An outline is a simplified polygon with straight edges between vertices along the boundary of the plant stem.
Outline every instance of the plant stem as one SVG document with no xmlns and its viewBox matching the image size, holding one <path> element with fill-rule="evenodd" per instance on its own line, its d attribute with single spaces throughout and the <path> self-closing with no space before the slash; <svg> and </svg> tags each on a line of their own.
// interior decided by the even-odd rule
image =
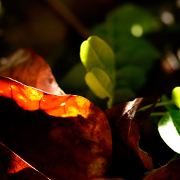
<svg viewBox="0 0 180 180">
<path fill-rule="evenodd" d="M 162 116 L 166 114 L 168 112 L 154 112 L 149 115 L 151 116 Z"/>
<path fill-rule="evenodd" d="M 171 104 L 174 104 L 174 100 L 169 100 L 171 101 L 160 102 L 155 105 L 155 107 L 163 106 Z"/>
<path fill-rule="evenodd" d="M 155 107 L 166 106 L 164 105 L 174 104 L 174 101 L 173 100 L 169 100 L 171 101 L 159 102 L 155 105 Z M 150 104 L 150 105 L 145 106 L 138 110 L 139 111 L 143 111 L 147 109 L 153 105 L 154 104 Z"/>
</svg>

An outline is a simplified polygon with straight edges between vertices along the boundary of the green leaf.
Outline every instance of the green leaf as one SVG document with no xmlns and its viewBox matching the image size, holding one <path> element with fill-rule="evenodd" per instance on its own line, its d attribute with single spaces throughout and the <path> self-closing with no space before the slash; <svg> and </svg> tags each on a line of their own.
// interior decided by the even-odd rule
<svg viewBox="0 0 180 180">
<path fill-rule="evenodd" d="M 159 30 L 162 24 L 161 23 L 155 16 L 146 9 L 139 6 L 137 6 L 133 4 L 126 4 L 122 6 L 121 6 L 114 10 L 110 13 L 108 15 L 106 18 L 105 22 L 96 26 L 92 29 L 92 32 L 96 35 L 100 37 L 110 44 L 114 51 L 116 51 L 116 47 L 114 47 L 114 43 L 122 37 L 134 37 L 136 40 L 140 39 L 133 36 L 132 31 L 133 27 L 138 27 L 142 30 L 142 35 L 148 33 L 152 32 L 157 31 Z"/>
<path fill-rule="evenodd" d="M 92 30 L 93 34 L 97 35 L 107 42 L 112 48 L 114 52 L 115 56 L 116 65 L 116 69 L 120 72 L 121 68 L 128 66 L 137 66 L 143 70 L 140 72 L 136 71 L 133 75 L 125 75 L 121 78 L 116 80 L 116 88 L 120 88 L 127 87 L 131 88 L 135 91 L 139 90 L 143 85 L 147 79 L 147 75 L 152 68 L 154 64 L 154 62 L 160 58 L 160 53 L 156 47 L 148 40 L 143 35 L 159 30 L 161 23 L 156 17 L 147 10 L 138 6 L 131 4 L 125 4 L 119 7 L 111 12 L 106 18 L 104 22 L 96 26 Z M 132 32 L 133 27 L 140 29 L 142 36 L 137 38 Z M 137 84 L 133 81 L 134 77 L 139 77 L 141 72 L 143 74 L 140 80 Z"/>
<path fill-rule="evenodd" d="M 118 38 L 114 44 L 115 44 L 116 50 L 114 50 L 116 57 L 116 65 L 118 68 L 123 66 L 126 65 L 135 65 L 140 67 L 147 71 L 148 71 L 151 69 L 154 62 L 156 60 L 160 57 L 160 53 L 159 52 L 150 42 L 145 39 L 141 38 L 137 38 L 130 36 L 123 36 L 122 34 L 122 36 Z"/>
<path fill-rule="evenodd" d="M 169 112 L 161 118 L 158 124 L 158 130 L 160 134 L 160 135 L 166 144 L 173 150 L 178 153 L 180 153 L 180 111 L 178 110 L 174 110 Z"/>
<path fill-rule="evenodd" d="M 90 89 L 93 91 L 96 96 L 102 99 L 109 97 L 108 105 L 109 109 L 112 106 L 113 102 L 113 89 L 115 85 L 115 71 L 114 58 L 114 54 L 112 50 L 106 42 L 96 36 L 91 36 L 85 41 L 81 44 L 80 51 L 80 56 L 81 60 L 87 71 L 88 72 L 85 77 L 85 80 Z"/>
<path fill-rule="evenodd" d="M 118 87 L 122 87 L 124 86 L 132 88 L 132 90 L 136 90 L 135 91 L 139 89 L 145 84 L 146 80 L 146 75 L 145 70 L 137 66 L 135 66 L 129 65 L 125 66 L 118 70 L 116 76 L 116 86 Z"/>
<path fill-rule="evenodd" d="M 91 71 L 86 74 L 85 79 L 86 82 L 89 87 L 93 92 L 96 96 L 102 99 L 109 98 L 109 104 L 111 100 L 112 102 L 113 87 L 114 87 L 112 82 L 110 78 L 106 73 L 105 71 L 99 68 L 96 67 L 91 70 Z"/>
<path fill-rule="evenodd" d="M 128 3 L 124 5 L 119 7 L 112 12 L 107 18 L 107 20 L 110 24 L 111 23 L 108 27 L 114 29 L 116 35 L 117 34 L 123 33 L 127 33 L 131 34 L 132 27 L 135 25 L 138 25 L 142 27 L 143 33 L 148 33 L 156 31 L 160 28 L 161 24 L 160 21 L 159 21 L 146 9 L 139 6 L 137 6 L 133 4 Z"/>
<path fill-rule="evenodd" d="M 83 64 L 88 72 L 92 70 L 95 67 L 102 69 L 109 75 L 113 82 L 114 84 L 115 78 L 115 71 L 114 58 L 114 54 L 112 50 L 106 42 L 96 36 L 91 36 L 85 41 L 81 44 L 80 50 L 80 54 L 81 60 Z"/>
<path fill-rule="evenodd" d="M 135 93 L 133 92 L 131 88 L 127 87 L 123 87 L 121 88 L 115 89 L 114 98 L 114 104 L 118 104 L 124 102 L 126 102 L 132 100 L 136 97 Z"/>
<path fill-rule="evenodd" d="M 91 101 L 94 105 L 101 108 L 101 110 L 106 110 L 107 108 L 107 99 L 102 99 L 98 98 L 90 89 L 86 92 L 85 97 L 86 98 Z"/>
<path fill-rule="evenodd" d="M 172 92 L 172 101 L 173 99 L 175 104 L 180 110 L 180 87 L 175 87 Z"/>
<path fill-rule="evenodd" d="M 71 92 L 80 91 L 78 90 L 82 91 L 84 89 L 88 89 L 87 85 L 86 84 L 84 79 L 86 72 L 86 71 L 83 65 L 81 64 L 83 63 L 77 63 L 74 67 L 67 72 L 67 73 L 62 79 L 59 83 L 60 87 L 66 92 L 73 93 Z"/>
<path fill-rule="evenodd" d="M 132 35 L 131 30 L 134 25 L 142 27 L 144 33 L 149 33 L 158 30 L 161 25 L 160 21 L 158 21 L 156 17 L 144 8 L 131 4 L 126 4 L 121 6 L 113 11 L 107 17 L 105 22 L 93 28 L 92 32 L 105 40 L 105 41 L 109 43 L 113 50 L 116 56 L 116 63 L 117 67 L 129 64 L 138 65 L 148 70 L 152 67 L 153 62 L 159 58 L 160 54 L 158 50 L 147 40 L 143 38 L 137 38 Z"/>
</svg>

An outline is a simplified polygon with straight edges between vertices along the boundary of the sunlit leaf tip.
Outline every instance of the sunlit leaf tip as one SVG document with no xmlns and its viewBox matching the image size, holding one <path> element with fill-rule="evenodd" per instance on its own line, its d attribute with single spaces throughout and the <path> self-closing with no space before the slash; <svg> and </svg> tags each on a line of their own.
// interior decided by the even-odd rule
<svg viewBox="0 0 180 180">
<path fill-rule="evenodd" d="M 180 109 L 180 87 L 175 87 L 172 91 L 172 100 L 174 100 L 174 104 Z"/>
<path fill-rule="evenodd" d="M 92 70 L 92 68 L 97 67 L 98 67 L 104 70 L 112 79 L 114 82 L 115 76 L 115 70 L 114 57 L 114 53 L 111 48 L 105 41 L 100 38 L 96 36 L 90 36 L 87 40 L 82 43 L 80 49 L 80 57 L 83 64 L 88 72 Z"/>
</svg>

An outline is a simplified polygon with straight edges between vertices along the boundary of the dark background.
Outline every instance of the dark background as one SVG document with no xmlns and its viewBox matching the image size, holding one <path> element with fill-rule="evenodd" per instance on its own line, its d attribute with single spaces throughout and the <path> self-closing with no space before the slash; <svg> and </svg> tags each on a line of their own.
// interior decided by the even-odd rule
<svg viewBox="0 0 180 180">
<path fill-rule="evenodd" d="M 0 55 L 2 58 L 18 48 L 30 47 L 38 54 L 42 56 L 48 63 L 51 67 L 58 83 L 70 68 L 80 61 L 79 54 L 79 50 L 81 43 L 91 35 L 91 28 L 104 21 L 107 14 L 123 4 L 132 3 L 141 7 L 149 11 L 160 20 L 161 15 L 165 10 L 173 14 L 175 21 L 170 26 L 162 22 L 162 27 L 160 31 L 148 34 L 145 38 L 152 42 L 155 47 L 160 51 L 161 55 L 160 59 L 154 63 L 153 67 L 149 73 L 145 85 L 137 91 L 137 96 L 143 96 L 160 95 L 164 93 L 170 95 L 172 89 L 180 83 L 179 77 L 179 69 L 174 70 L 169 65 L 167 69 L 162 69 L 162 63 L 168 51 L 172 52 L 176 58 L 179 46 L 180 22 L 180 6 L 177 5 L 179 1 L 177 0 L 155 1 L 129 1 L 107 0 L 90 0 L 86 1 L 82 0 L 54 0 L 50 1 L 46 0 L 15 0 L 1 0 L 0 18 Z M 56 8 L 52 7 L 52 3 L 55 3 Z"/>
</svg>

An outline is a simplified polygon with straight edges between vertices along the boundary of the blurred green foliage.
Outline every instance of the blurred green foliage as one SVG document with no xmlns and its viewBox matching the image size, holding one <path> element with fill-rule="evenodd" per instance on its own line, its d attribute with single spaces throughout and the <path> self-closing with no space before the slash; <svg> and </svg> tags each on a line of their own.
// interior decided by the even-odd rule
<svg viewBox="0 0 180 180">
<path fill-rule="evenodd" d="M 94 0 L 84 1 L 80 0 L 56 1 L 53 0 L 48 2 L 55 2 L 60 4 L 58 12 L 53 9 L 50 4 L 45 1 L 1 0 L 0 9 L 0 45 L 1 49 L 0 53 L 1 57 L 5 57 L 17 48 L 26 47 L 32 48 L 35 52 L 43 57 L 51 67 L 59 85 L 66 93 L 81 95 L 93 101 L 97 106 L 103 106 L 107 100 L 101 100 L 97 98 L 86 84 L 85 77 L 87 72 L 80 61 L 79 52 L 80 44 L 89 37 L 83 36 L 83 31 L 88 32 L 89 36 L 94 35 L 99 37 L 105 41 L 112 48 L 115 55 L 115 69 L 116 83 L 114 89 L 114 104 L 130 100 L 138 96 L 149 96 L 156 95 L 160 96 L 164 93 L 170 96 L 171 89 L 179 84 L 179 65 L 174 70 L 168 62 L 172 60 L 166 54 L 172 53 L 177 60 L 176 64 L 179 64 L 179 36 L 180 24 L 179 13 L 180 6 L 176 0 L 156 1 L 147 2 L 133 1 L 127 1 L 116 2 L 112 0 Z M 67 11 L 60 11 L 63 6 L 67 6 Z M 163 70 L 164 62 L 166 67 Z M 77 31 L 77 26 L 80 27 Z"/>
<path fill-rule="evenodd" d="M 154 62 L 160 58 L 160 53 L 151 42 L 146 39 L 145 35 L 159 30 L 161 23 L 148 11 L 133 4 L 126 4 L 119 7 L 108 14 L 104 22 L 95 26 L 92 30 L 93 34 L 101 38 L 107 42 L 113 50 L 115 54 L 116 78 L 116 84 L 114 92 L 115 95 L 114 100 L 115 98 L 114 104 L 126 101 L 131 100 L 136 97 L 136 93 L 145 85 L 149 71 L 152 69 Z M 68 77 L 70 79 L 74 79 L 73 74 L 79 74 L 79 77 L 84 77 L 84 70 L 80 69 L 72 68 L 66 75 L 60 83 L 62 88 L 66 91 L 67 85 L 64 84 Z M 76 90 L 81 89 L 80 87 L 84 87 L 84 90 L 88 88 L 81 84 L 86 82 L 82 79 L 78 78 L 76 81 Z M 105 66 L 107 67 L 111 60 L 111 57 L 107 60 L 106 58 Z M 96 42 L 96 46 L 100 48 L 101 45 Z M 105 55 L 108 58 L 107 54 L 104 50 Z"/>
<path fill-rule="evenodd" d="M 113 49 L 115 54 L 116 72 L 117 73 L 116 78 L 116 89 L 121 89 L 125 87 L 135 95 L 138 90 L 143 87 L 146 82 L 147 75 L 153 66 L 154 62 L 160 58 L 160 52 L 145 38 L 145 34 L 150 33 L 154 31 L 158 31 L 161 25 L 159 21 L 149 12 L 144 9 L 132 4 L 126 4 L 116 9 L 112 13 L 108 15 L 105 22 L 93 28 L 93 33 L 97 35 L 103 39 L 110 44 Z M 138 25 L 142 30 L 142 37 L 136 37 L 132 32 L 132 28 Z M 130 100 L 132 96 L 130 97 L 128 93 L 119 91 L 124 98 L 125 101 Z M 121 102 L 121 100 L 118 101 Z"/>
</svg>

